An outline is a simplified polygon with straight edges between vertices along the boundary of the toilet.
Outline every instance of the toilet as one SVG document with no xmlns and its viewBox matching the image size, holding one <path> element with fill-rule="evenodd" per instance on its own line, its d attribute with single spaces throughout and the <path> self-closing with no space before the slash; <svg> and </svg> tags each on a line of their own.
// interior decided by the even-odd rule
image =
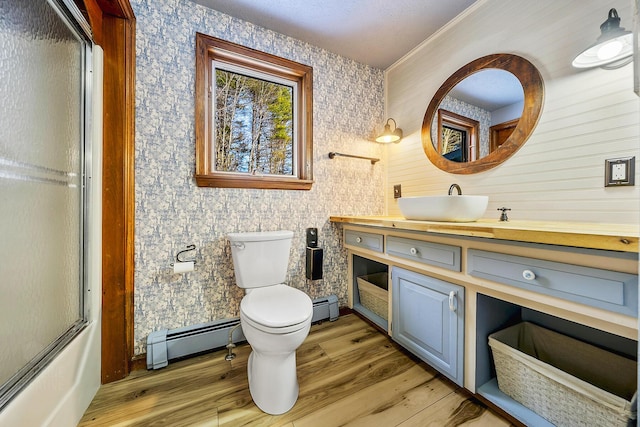
<svg viewBox="0 0 640 427">
<path fill-rule="evenodd" d="M 284 413 L 291 409 L 297 400 L 299 388 L 297 379 L 296 350 L 302 343 L 309 333 L 313 310 L 312 301 L 307 294 L 283 283 L 286 278 L 293 231 L 273 231 L 267 232 L 232 233 L 227 236 L 230 243 L 237 286 L 246 290 L 240 305 L 240 321 L 243 332 L 252 349 L 248 362 L 248 377 L 250 393 L 255 404 L 266 413 L 276 415 Z"/>
</svg>

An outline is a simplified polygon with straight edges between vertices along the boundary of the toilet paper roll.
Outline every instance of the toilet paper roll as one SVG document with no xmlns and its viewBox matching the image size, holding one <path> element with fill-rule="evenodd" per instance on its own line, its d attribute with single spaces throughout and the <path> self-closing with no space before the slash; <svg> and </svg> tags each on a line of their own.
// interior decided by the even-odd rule
<svg viewBox="0 0 640 427">
<path fill-rule="evenodd" d="M 190 272 L 194 270 L 194 263 L 195 262 L 192 261 L 188 262 L 178 262 L 174 263 L 173 268 L 174 275 L 175 274 L 180 274 Z"/>
</svg>

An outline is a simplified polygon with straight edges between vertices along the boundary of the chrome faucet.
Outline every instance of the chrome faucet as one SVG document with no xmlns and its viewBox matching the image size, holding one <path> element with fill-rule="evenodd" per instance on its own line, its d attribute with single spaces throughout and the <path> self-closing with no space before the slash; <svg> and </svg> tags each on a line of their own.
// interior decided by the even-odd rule
<svg viewBox="0 0 640 427">
<path fill-rule="evenodd" d="M 459 185 L 454 183 L 454 184 L 451 185 L 448 191 L 448 195 L 452 195 L 454 189 L 457 189 L 458 195 L 462 195 L 462 191 Z"/>
</svg>

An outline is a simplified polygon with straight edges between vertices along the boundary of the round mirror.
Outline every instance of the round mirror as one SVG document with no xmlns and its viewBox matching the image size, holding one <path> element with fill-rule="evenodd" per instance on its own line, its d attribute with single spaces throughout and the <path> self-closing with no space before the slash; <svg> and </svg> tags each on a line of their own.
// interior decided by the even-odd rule
<svg viewBox="0 0 640 427">
<path fill-rule="evenodd" d="M 431 101 L 424 118 L 422 129 L 422 141 L 425 152 L 432 163 L 444 171 L 460 174 L 469 174 L 493 168 L 515 153 L 530 136 L 539 118 L 543 102 L 543 83 L 539 72 L 530 62 L 518 56 L 509 54 L 495 54 L 478 59 L 466 65 L 454 73 L 438 90 Z"/>
</svg>

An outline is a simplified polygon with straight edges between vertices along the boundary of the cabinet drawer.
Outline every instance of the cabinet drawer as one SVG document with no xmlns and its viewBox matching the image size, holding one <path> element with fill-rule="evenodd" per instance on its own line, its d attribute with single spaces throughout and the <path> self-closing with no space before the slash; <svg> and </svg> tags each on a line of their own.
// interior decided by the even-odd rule
<svg viewBox="0 0 640 427">
<path fill-rule="evenodd" d="M 344 230 L 344 240 L 346 244 L 363 248 L 378 252 L 383 252 L 383 242 L 384 240 L 383 235 L 376 234 L 351 230 Z"/>
<path fill-rule="evenodd" d="M 454 271 L 461 271 L 461 266 L 460 257 L 461 251 L 460 247 L 434 243 L 391 236 L 387 236 L 387 246 L 386 250 L 388 254 L 435 266 L 440 267 Z"/>
<path fill-rule="evenodd" d="M 468 253 L 468 271 L 470 275 L 588 305 L 636 317 L 638 313 L 638 276 L 631 274 L 536 259 L 478 250 L 470 249 Z"/>
</svg>

